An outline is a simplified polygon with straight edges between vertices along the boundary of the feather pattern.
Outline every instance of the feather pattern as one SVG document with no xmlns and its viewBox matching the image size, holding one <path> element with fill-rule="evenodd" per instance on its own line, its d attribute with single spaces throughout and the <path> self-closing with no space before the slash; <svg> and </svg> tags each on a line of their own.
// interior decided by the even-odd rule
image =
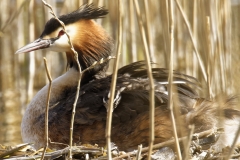
<svg viewBox="0 0 240 160">
<path fill-rule="evenodd" d="M 112 137 L 112 141 L 117 144 L 120 150 L 127 150 L 132 149 L 140 144 L 148 145 L 149 129 L 149 81 L 144 61 L 139 61 L 120 68 L 118 71 L 115 95 L 115 108 L 113 112 Z M 66 39 L 66 35 L 62 35 L 62 31 L 58 22 L 54 19 L 50 19 L 46 24 L 44 30 L 39 39 L 17 51 L 17 53 L 46 48 L 55 51 L 62 51 L 66 52 L 68 64 L 71 68 L 66 73 L 53 81 L 50 103 L 49 116 L 49 137 L 51 141 L 65 143 L 69 143 L 69 131 L 72 112 L 72 108 L 76 93 L 77 84 L 79 73 L 73 53 L 70 49 Z M 76 142 L 105 145 L 105 134 L 107 109 L 106 109 L 112 76 L 105 73 L 109 63 L 103 63 L 88 71 L 82 76 L 80 92 L 76 108 L 73 141 Z M 217 126 L 219 119 L 230 120 L 240 117 L 240 111 L 234 107 L 234 102 L 236 98 L 231 98 L 223 99 L 222 103 L 215 101 L 210 101 L 200 98 L 196 92 L 196 88 L 200 88 L 197 80 L 190 76 L 174 71 L 173 74 L 174 98 L 178 114 L 177 128 L 180 136 L 185 136 L 188 132 L 188 126 L 191 124 L 195 125 L 195 132 L 199 132 Z M 104 29 L 91 19 L 103 17 L 109 12 L 101 7 L 95 8 L 91 5 L 84 5 L 72 13 L 60 16 L 59 19 L 64 22 L 78 55 L 79 60 L 82 70 L 86 69 L 94 62 L 111 55 L 113 46 L 112 40 L 106 33 Z M 155 142 L 158 143 L 172 138 L 173 134 L 169 108 L 167 107 L 168 99 L 168 70 L 163 68 L 158 68 L 152 67 L 152 72 L 154 80 L 155 98 Z M 44 146 L 45 103 L 47 99 L 48 87 L 46 84 L 37 94 L 33 99 L 26 110 L 22 123 L 22 133 L 23 141 L 30 143 L 34 142 L 35 147 L 39 148 Z M 43 47 L 35 47 L 36 44 L 41 46 L 43 44 L 48 44 Z M 51 144 L 53 148 L 63 148 L 60 146 L 54 146 Z M 239 123 L 233 127 L 237 128 Z"/>
</svg>

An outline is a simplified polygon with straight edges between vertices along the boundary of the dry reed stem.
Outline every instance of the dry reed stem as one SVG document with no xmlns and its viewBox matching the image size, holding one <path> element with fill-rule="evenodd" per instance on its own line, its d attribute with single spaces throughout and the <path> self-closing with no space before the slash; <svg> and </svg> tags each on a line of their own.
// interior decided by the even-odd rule
<svg viewBox="0 0 240 160">
<path fill-rule="evenodd" d="M 108 57 L 105 59 L 103 59 L 103 58 L 99 61 L 92 62 L 94 63 L 89 67 L 83 70 L 81 73 L 82 74 L 91 69 L 98 65 L 99 65 L 108 61 L 112 59 L 113 59 L 117 58 L 114 56 L 110 56 Z"/>
<path fill-rule="evenodd" d="M 74 146 L 72 149 L 72 153 L 74 154 L 78 154 L 80 153 L 85 154 L 86 152 L 86 156 L 88 154 L 93 154 L 91 155 L 98 154 L 98 155 L 102 154 L 102 149 L 98 148 L 94 149 L 96 148 L 90 148 L 79 146 Z M 61 158 L 59 159 L 63 158 L 60 156 L 66 155 L 69 151 L 69 146 L 63 149 L 47 153 L 46 153 L 44 158 L 48 160 L 48 159 L 54 160 L 52 159 Z M 39 151 L 34 153 L 34 155 L 28 155 L 28 157 L 23 157 L 11 158 L 11 160 L 17 160 L 21 159 L 28 160 L 34 160 L 42 158 L 37 153 L 41 152 L 40 151 L 39 149 Z"/>
<path fill-rule="evenodd" d="M 14 11 L 10 17 L 9 17 L 7 22 L 3 24 L 2 25 L 0 29 L 0 37 L 3 37 L 4 35 L 5 29 L 11 25 L 13 21 L 17 18 L 23 9 L 26 4 L 30 2 L 27 1 L 23 1 L 21 4 L 21 6 L 16 10 L 14 10 Z"/>
<path fill-rule="evenodd" d="M 175 0 L 175 1 L 180 12 L 184 20 L 186 26 L 188 30 L 189 35 L 193 45 L 194 51 L 195 49 L 195 54 L 197 58 L 202 72 L 205 82 L 207 82 L 207 76 L 205 68 L 199 53 L 197 49 L 197 46 L 192 34 L 191 28 L 189 23 L 183 10 L 179 2 L 177 1 L 179 0 Z"/>
<path fill-rule="evenodd" d="M 162 0 L 160 1 L 159 2 L 159 3 L 161 7 L 159 14 L 160 14 L 160 19 L 163 23 L 165 25 L 162 25 L 163 34 L 163 38 L 164 46 L 163 45 L 164 52 L 163 63 L 165 67 L 168 65 L 169 60 L 170 44 L 169 27 L 169 11 L 168 0 Z"/>
<path fill-rule="evenodd" d="M 236 155 L 232 155 L 231 158 L 233 159 L 237 159 L 238 158 L 239 159 L 240 158 L 240 154 L 234 154 Z"/>
<path fill-rule="evenodd" d="M 148 3 L 150 2 L 148 0 L 144 0 L 145 15 L 146 17 L 146 30 L 147 42 L 149 47 L 150 55 L 150 60 L 154 62 L 155 62 L 156 58 L 155 59 L 154 52 L 152 38 L 150 23 L 149 7 Z"/>
<path fill-rule="evenodd" d="M 211 87 L 211 79 L 210 74 L 211 76 L 210 65 L 212 64 L 211 61 L 211 57 L 212 53 L 211 52 L 211 39 L 210 34 L 211 36 L 210 27 L 211 27 L 210 24 L 210 17 L 208 16 L 206 16 L 206 23 L 207 39 L 207 51 L 208 49 L 207 55 L 208 53 L 207 58 L 207 79 L 208 93 L 210 100 L 213 98 L 213 95 Z"/>
<path fill-rule="evenodd" d="M 191 143 L 191 140 L 194 132 L 195 126 L 193 125 L 189 125 L 189 130 L 190 128 L 189 134 L 187 140 L 187 144 L 185 146 L 185 155 L 184 159 L 186 160 L 190 159 L 188 158 L 189 154 L 189 151 Z"/>
<path fill-rule="evenodd" d="M 101 64 L 111 59 L 116 58 L 110 56 L 106 59 L 105 60 L 101 59 L 99 62 L 95 62 L 89 67 L 83 71 L 81 71 L 81 68 L 78 59 L 78 53 L 75 51 L 70 39 L 70 37 L 67 32 L 66 32 L 64 23 L 57 18 L 53 11 L 52 7 L 43 0 L 42 1 L 46 7 L 50 8 L 51 12 L 50 12 L 54 17 L 62 26 L 65 33 L 67 35 L 69 44 L 73 53 L 74 53 L 74 57 L 77 63 L 79 71 L 79 76 L 77 88 L 75 99 L 73 105 L 71 121 L 70 128 L 70 132 L 69 149 L 69 156 L 68 154 L 69 159 L 72 159 L 72 145 L 73 130 L 75 114 L 76 106 L 79 96 L 80 86 L 82 74 L 91 69 L 95 67 L 96 65 Z"/>
<path fill-rule="evenodd" d="M 107 112 L 106 136 L 107 150 L 107 156 L 109 160 L 113 159 L 112 158 L 111 153 L 111 128 L 112 120 L 113 104 L 114 100 L 115 92 L 117 77 L 119 61 L 121 52 L 122 42 L 122 7 L 121 0 L 118 0 L 118 9 L 119 7 L 118 14 L 118 41 L 116 57 L 115 64 L 114 62 L 112 77 L 110 91 L 110 95 L 108 107 Z"/>
<path fill-rule="evenodd" d="M 150 52 L 148 44 L 147 44 L 145 31 L 143 25 L 142 19 L 141 18 L 140 11 L 139 7 L 138 0 L 134 0 L 135 9 L 136 11 L 138 24 L 142 40 L 144 47 L 145 59 L 147 67 L 147 72 L 149 80 L 149 87 L 150 85 L 149 94 L 150 107 L 149 111 L 150 127 L 149 133 L 150 131 L 149 138 L 149 153 L 148 160 L 152 159 L 151 158 L 152 149 L 154 140 L 154 133 L 155 109 L 155 103 L 154 99 L 155 95 L 154 84 L 152 72 L 150 60 Z"/>
<path fill-rule="evenodd" d="M 51 144 L 58 145 L 62 145 L 68 147 L 70 146 L 67 144 L 62 143 L 58 142 L 52 142 L 50 138 L 49 139 L 49 143 Z"/>
<path fill-rule="evenodd" d="M 113 56 L 109 56 L 108 58 L 104 59 L 102 59 L 99 61 L 98 62 L 96 61 L 89 67 L 82 71 L 81 74 L 83 74 L 87 71 L 95 67 L 96 66 L 106 62 L 110 60 L 116 58 Z M 67 146 L 69 145 L 65 144 L 57 142 L 51 142 L 51 140 L 49 140 L 51 144 L 65 145 Z M 50 75 L 47 71 L 48 75 L 49 78 L 49 75 L 51 79 L 51 76 Z M 49 98 L 50 100 L 50 92 L 49 94 Z M 48 101 L 49 104 L 49 100 Z M 48 123 L 48 120 L 47 121 Z"/>
<path fill-rule="evenodd" d="M 216 77 L 220 79 L 219 80 L 221 85 L 220 86 L 216 86 L 216 88 L 218 87 L 220 88 L 220 92 L 226 92 L 226 87 L 227 81 L 226 72 L 225 72 L 227 68 L 226 67 L 228 60 L 226 56 L 226 54 L 229 54 L 226 47 L 227 43 L 225 42 L 230 41 L 231 41 L 231 37 L 229 40 L 228 38 L 224 33 L 223 29 L 227 27 L 227 24 L 229 20 L 223 19 L 226 18 L 227 13 L 224 9 L 223 11 L 224 5 L 226 8 L 226 2 L 225 5 L 223 1 L 222 3 L 217 1 L 216 0 L 214 9 L 216 16 L 216 24 L 217 24 L 215 34 L 216 32 L 216 42 L 217 40 L 216 50 L 215 52 L 217 53 L 216 56 L 219 61 L 218 64 L 219 71 L 221 75 Z M 230 27 L 226 30 L 231 30 L 231 27 Z M 215 17 L 211 16 L 214 18 L 215 18 Z M 219 6 L 220 8 L 218 8 Z M 220 9 L 220 11 L 218 10 Z M 230 17 L 229 19 L 231 19 Z"/>
<path fill-rule="evenodd" d="M 197 25 L 198 27 L 197 20 L 198 22 L 197 18 L 194 18 L 195 17 L 197 17 L 197 9 L 198 11 L 197 6 L 197 1 L 195 0 L 193 2 L 193 19 L 192 18 L 193 24 L 192 28 L 193 36 L 194 37 L 196 38 L 194 39 L 198 39 L 197 34 L 198 36 L 197 31 Z M 199 68 L 197 64 L 197 58 L 195 53 L 194 55 L 194 51 L 191 50 L 193 57 L 192 55 L 193 59 L 193 69 L 192 73 L 193 77 L 197 77 L 198 69 Z M 196 44 L 197 46 L 197 43 Z"/>
<path fill-rule="evenodd" d="M 130 33 L 130 42 L 131 54 L 132 58 L 131 56 L 133 62 L 137 61 L 137 51 L 136 38 L 136 34 L 132 34 L 135 32 L 136 24 L 135 26 L 134 11 L 133 1 L 131 0 L 128 1 L 129 9 L 129 17 L 130 31 L 131 35 Z"/>
<path fill-rule="evenodd" d="M 54 17 L 61 25 L 62 26 L 64 31 L 68 38 L 68 42 L 73 53 L 74 53 L 74 57 L 77 63 L 78 68 L 79 72 L 79 76 L 77 88 L 75 99 L 73 105 L 71 121 L 70 128 L 70 134 L 69 147 L 70 145 L 69 154 L 69 159 L 72 159 L 72 154 L 71 149 L 72 151 L 72 146 L 73 128 L 75 115 L 76 105 L 78 100 L 80 88 L 81 78 L 82 74 L 81 73 L 81 69 L 80 64 L 78 60 L 78 54 L 75 50 L 70 39 L 70 37 L 66 31 L 64 23 L 58 19 L 53 10 L 51 6 L 44 1 L 46 0 L 42 0 L 42 1 L 46 7 L 47 6 L 51 11 L 50 12 Z"/>
<path fill-rule="evenodd" d="M 88 3 L 89 4 L 93 3 L 93 0 L 88 0 L 87 4 Z"/>
<path fill-rule="evenodd" d="M 22 144 L 15 148 L 8 150 L 5 152 L 0 154 L 0 158 L 2 159 L 3 157 L 5 160 L 6 156 L 10 156 L 14 153 L 24 148 L 29 145 L 32 145 L 28 143 L 24 143 L 26 144 Z"/>
<path fill-rule="evenodd" d="M 179 144 L 177 132 L 175 119 L 173 111 L 173 84 L 172 86 L 173 78 L 173 61 L 174 43 L 174 24 L 173 7 L 173 0 L 169 0 L 169 23 L 170 29 L 169 27 L 170 41 L 170 46 L 169 63 L 169 67 L 168 84 L 168 107 L 170 110 L 171 120 L 173 129 L 174 137 L 176 141 L 175 140 L 175 145 L 177 152 L 177 156 L 179 160 L 183 159 L 182 158 L 180 149 L 180 145 Z"/>
<path fill-rule="evenodd" d="M 140 160 L 141 158 L 142 148 L 142 144 L 141 144 L 137 146 L 139 147 L 138 148 L 136 156 L 136 160 Z"/>
<path fill-rule="evenodd" d="M 45 159 L 44 158 L 45 153 L 49 143 L 48 142 L 48 118 L 49 108 L 49 104 L 51 92 L 52 82 L 52 78 L 50 73 L 49 70 L 47 63 L 47 60 L 44 56 L 43 60 L 44 58 L 44 63 L 47 75 L 49 82 L 48 92 L 47 97 L 46 105 L 45 116 L 45 138 L 46 144 L 44 148 L 44 150 L 42 154 L 41 160 Z"/>
</svg>

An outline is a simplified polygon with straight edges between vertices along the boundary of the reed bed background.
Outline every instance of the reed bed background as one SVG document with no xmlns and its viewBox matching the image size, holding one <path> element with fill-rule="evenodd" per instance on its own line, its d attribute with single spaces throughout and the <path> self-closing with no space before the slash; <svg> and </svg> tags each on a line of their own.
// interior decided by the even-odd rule
<svg viewBox="0 0 240 160">
<path fill-rule="evenodd" d="M 231 95 L 240 93 L 240 67 L 238 63 L 240 59 L 240 0 L 178 0 L 181 6 L 192 31 L 193 39 L 204 67 L 204 72 L 201 68 L 189 34 L 189 28 L 187 28 L 182 15 L 174 1 L 173 6 L 174 28 L 174 41 L 173 68 L 183 73 L 196 77 L 202 85 L 203 89 L 199 91 L 200 95 L 210 99 L 219 95 Z M 66 62 L 64 53 L 46 53 L 46 51 L 38 51 L 31 53 L 16 55 L 14 54 L 17 49 L 34 40 L 39 37 L 47 20 L 52 17 L 48 10 L 43 4 L 41 0 L 0 0 L 1 11 L 0 18 L 0 144 L 7 144 L 12 145 L 21 143 L 20 129 L 21 117 L 29 102 L 38 90 L 40 90 L 48 81 L 45 71 L 43 57 L 47 58 L 51 74 L 53 79 L 66 72 Z M 169 10 L 167 0 L 139 0 L 140 10 L 145 32 L 147 37 L 147 43 L 150 49 L 150 57 L 152 61 L 157 63 L 158 67 L 168 68 L 169 64 L 170 45 L 169 28 Z M 144 59 L 144 50 L 138 25 L 133 0 L 122 0 L 123 15 L 123 37 L 120 61 L 119 67 L 135 61 Z M 118 8 L 117 1 L 103 0 L 73 0 L 69 1 L 65 0 L 48 0 L 47 2 L 52 5 L 58 15 L 68 13 L 76 9 L 84 3 L 93 3 L 97 6 L 104 6 L 109 10 L 109 14 L 103 19 L 98 19 L 97 22 L 101 24 L 113 38 L 117 45 L 118 29 Z M 112 72 L 111 66 L 108 73 Z M 203 73 L 207 75 L 206 79 Z"/>
</svg>

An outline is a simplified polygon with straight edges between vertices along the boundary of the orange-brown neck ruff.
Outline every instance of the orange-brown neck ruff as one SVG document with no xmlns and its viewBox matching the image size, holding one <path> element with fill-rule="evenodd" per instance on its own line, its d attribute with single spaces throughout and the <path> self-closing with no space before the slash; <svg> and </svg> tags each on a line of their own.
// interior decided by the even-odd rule
<svg viewBox="0 0 240 160">
<path fill-rule="evenodd" d="M 84 19 L 77 22 L 73 25 L 76 25 L 76 34 L 71 37 L 74 48 L 77 51 L 78 55 L 78 59 L 80 63 L 81 69 L 83 70 L 87 68 L 93 64 L 93 62 L 98 61 L 103 58 L 104 59 L 111 55 L 113 44 L 111 39 L 102 27 L 92 20 L 84 20 Z M 66 52 L 68 64 L 71 67 L 78 69 L 78 67 L 73 54 L 72 52 Z M 108 63 L 106 63 L 97 66 L 89 72 L 92 72 L 89 74 L 93 75 L 97 74 L 100 71 L 104 71 L 107 69 Z"/>
</svg>

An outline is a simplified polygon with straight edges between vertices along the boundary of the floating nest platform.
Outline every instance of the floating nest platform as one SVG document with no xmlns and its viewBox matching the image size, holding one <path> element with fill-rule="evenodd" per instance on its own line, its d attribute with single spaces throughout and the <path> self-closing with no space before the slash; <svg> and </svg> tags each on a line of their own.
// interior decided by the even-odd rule
<svg viewBox="0 0 240 160">
<path fill-rule="evenodd" d="M 222 130 L 218 129 L 217 131 L 211 130 L 205 131 L 191 136 L 191 140 L 189 140 L 189 137 L 185 137 L 179 138 L 179 142 L 181 145 L 182 152 L 182 156 L 186 158 L 183 159 L 202 160 L 210 159 L 213 160 L 223 160 L 227 158 L 231 152 L 230 159 L 240 159 L 240 146 L 236 146 L 233 151 L 231 151 L 231 147 L 229 146 L 221 149 L 221 151 L 214 150 L 214 145 L 217 141 L 219 137 L 223 132 Z M 43 148 L 37 151 L 29 144 L 22 144 L 15 146 L 8 146 L 0 145 L 0 159 L 23 160 L 41 159 L 43 154 Z M 96 159 L 103 160 L 107 159 L 107 152 L 106 148 L 100 147 L 97 145 L 93 145 L 85 144 L 87 145 L 73 146 L 72 151 L 73 159 Z M 177 154 L 174 149 L 175 140 L 172 139 L 165 142 L 154 145 L 152 154 L 150 159 L 159 160 L 172 160 L 177 159 Z M 148 147 L 142 148 L 140 144 L 136 150 L 129 152 L 119 151 L 116 145 L 112 145 L 112 152 L 111 152 L 113 159 L 147 159 L 148 155 Z M 55 150 L 47 149 L 44 155 L 44 159 L 54 160 L 55 159 L 68 159 L 68 155 L 70 147 L 65 148 L 60 150 Z M 187 150 L 183 147 L 187 145 Z"/>
</svg>

